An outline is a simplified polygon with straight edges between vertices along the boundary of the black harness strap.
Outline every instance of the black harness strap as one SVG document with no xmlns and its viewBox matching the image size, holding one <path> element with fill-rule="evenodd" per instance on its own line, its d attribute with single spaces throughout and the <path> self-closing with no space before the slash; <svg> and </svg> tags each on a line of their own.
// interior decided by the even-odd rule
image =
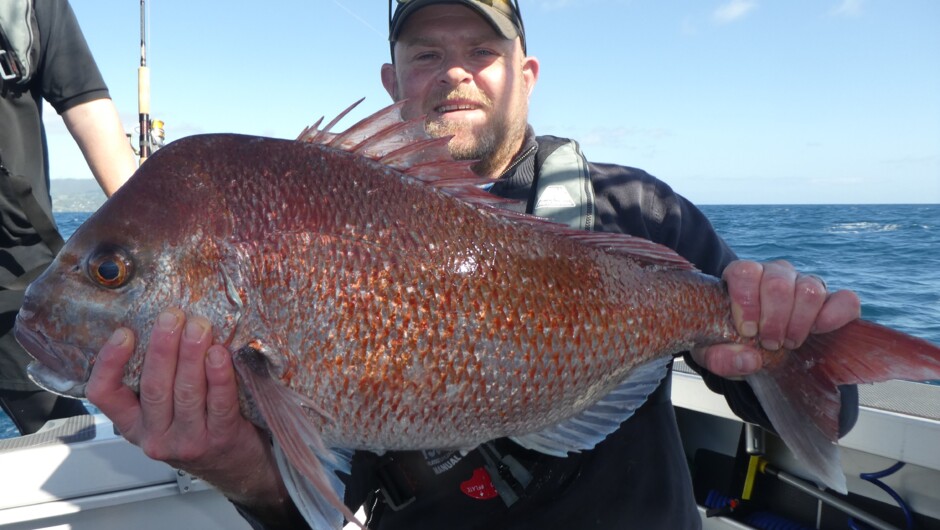
<svg viewBox="0 0 940 530">
<path fill-rule="evenodd" d="M 58 254 L 64 244 L 64 240 L 59 233 L 52 217 L 43 209 L 34 195 L 30 181 L 21 175 L 14 174 L 7 170 L 0 160 L 0 178 L 7 178 L 11 184 L 19 204 L 27 218 L 42 240 L 54 254 Z M 46 264 L 35 267 L 12 281 L 0 282 L 0 288 L 8 290 L 24 290 L 28 284 L 42 273 L 49 266 Z"/>
</svg>

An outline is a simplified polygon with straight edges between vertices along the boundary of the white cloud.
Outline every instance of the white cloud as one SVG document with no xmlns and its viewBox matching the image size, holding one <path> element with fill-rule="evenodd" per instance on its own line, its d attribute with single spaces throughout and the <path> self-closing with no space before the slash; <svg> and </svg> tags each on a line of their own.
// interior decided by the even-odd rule
<svg viewBox="0 0 940 530">
<path fill-rule="evenodd" d="M 745 16 L 757 6 L 756 2 L 752 0 L 731 0 L 716 9 L 713 13 L 713 19 L 720 23 L 730 23 L 739 20 Z"/>
<path fill-rule="evenodd" d="M 862 13 L 863 0 L 842 0 L 840 4 L 831 10 L 829 14 L 836 16 L 858 16 Z"/>
</svg>

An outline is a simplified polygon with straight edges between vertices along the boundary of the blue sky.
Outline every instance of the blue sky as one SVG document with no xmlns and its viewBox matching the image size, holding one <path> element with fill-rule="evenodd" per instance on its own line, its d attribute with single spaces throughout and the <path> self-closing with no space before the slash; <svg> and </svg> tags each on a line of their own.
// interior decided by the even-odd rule
<svg viewBox="0 0 940 530">
<path fill-rule="evenodd" d="M 930 0 L 521 0 L 531 54 L 541 59 L 541 74 L 532 99 L 530 120 L 537 132 L 578 138 L 590 160 L 640 167 L 663 179 L 688 198 L 702 204 L 857 203 L 940 203 L 940 2 Z M 152 116 L 166 121 L 168 140 L 202 132 L 235 132 L 290 138 L 321 115 L 332 116 L 360 97 L 367 98 L 353 117 L 358 118 L 390 102 L 379 81 L 379 66 L 388 60 L 386 3 L 365 0 L 209 1 L 149 0 L 148 62 L 152 70 Z M 140 3 L 136 0 L 71 0 L 128 131 L 136 133 Z M 91 178 L 87 168 L 53 110 L 46 108 L 53 178 Z"/>
</svg>

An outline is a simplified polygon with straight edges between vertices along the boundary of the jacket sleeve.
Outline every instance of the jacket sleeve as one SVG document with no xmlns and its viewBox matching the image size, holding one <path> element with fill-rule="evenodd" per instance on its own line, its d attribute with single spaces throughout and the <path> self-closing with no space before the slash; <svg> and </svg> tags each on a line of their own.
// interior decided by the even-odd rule
<svg viewBox="0 0 940 530">
<path fill-rule="evenodd" d="M 716 232 L 707 217 L 689 201 L 672 190 L 669 186 L 642 170 L 614 165 L 591 164 L 596 197 L 597 230 L 616 231 L 646 238 L 669 247 L 687 259 L 704 273 L 720 277 L 723 271 L 737 256 Z M 711 373 L 695 363 L 687 351 L 683 360 L 702 377 L 709 389 L 724 396 L 733 412 L 744 420 L 774 430 L 751 388 L 746 382 L 726 379 Z M 847 433 L 855 423 L 858 413 L 858 395 L 856 386 L 840 387 L 842 398 L 840 417 L 840 435 Z"/>
</svg>

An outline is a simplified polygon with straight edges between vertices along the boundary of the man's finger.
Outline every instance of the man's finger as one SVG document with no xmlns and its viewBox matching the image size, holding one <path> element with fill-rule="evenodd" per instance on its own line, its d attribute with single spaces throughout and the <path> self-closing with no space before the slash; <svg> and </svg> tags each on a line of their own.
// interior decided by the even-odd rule
<svg viewBox="0 0 940 530">
<path fill-rule="evenodd" d="M 761 366 L 762 359 L 759 353 L 753 349 L 745 345 L 730 343 L 722 343 L 700 349 L 696 349 L 691 352 L 694 360 L 708 371 L 725 378 L 739 378 L 750 374 L 758 370 Z"/>
<path fill-rule="evenodd" d="M 794 300 L 794 290 L 798 272 L 789 263 L 781 261 L 764 263 L 760 289 L 760 312 L 759 335 L 761 346 L 769 350 L 775 350 L 781 347 L 785 338 L 793 308 Z"/>
<path fill-rule="evenodd" d="M 115 331 L 99 352 L 86 387 L 86 398 L 104 414 L 109 417 L 118 429 L 123 433 L 131 432 L 140 418 L 140 408 L 137 395 L 122 382 L 125 367 L 134 352 L 135 341 L 133 333 L 129 329 L 120 328 Z"/>
<path fill-rule="evenodd" d="M 209 432 L 218 435 L 237 429 L 238 423 L 246 421 L 240 413 L 236 376 L 230 352 L 224 347 L 220 345 L 212 345 L 207 353 L 205 361 L 206 365 L 206 378 L 208 382 L 208 391 L 206 401 L 207 417 L 206 421 Z"/>
<path fill-rule="evenodd" d="M 825 283 L 817 276 L 800 274 L 797 278 L 794 293 L 794 300 L 793 309 L 786 332 L 786 337 L 783 343 L 783 347 L 790 350 L 798 348 L 806 339 L 811 331 L 818 314 L 826 299 L 827 293 Z"/>
<path fill-rule="evenodd" d="M 721 276 L 726 283 L 732 304 L 732 315 L 737 330 L 743 337 L 755 337 L 759 331 L 758 327 L 761 308 L 760 291 L 761 278 L 763 271 L 762 265 L 756 262 L 736 261 L 728 265 Z"/>
<path fill-rule="evenodd" d="M 859 297 L 855 292 L 842 290 L 830 294 L 823 305 L 816 319 L 812 332 L 818 334 L 827 333 L 837 329 L 861 317 L 861 305 Z"/>
<path fill-rule="evenodd" d="M 205 318 L 196 316 L 186 320 L 179 343 L 179 353 L 174 384 L 174 422 L 177 429 L 189 426 L 204 426 L 206 419 L 206 389 L 205 356 L 212 339 L 210 323 Z"/>
<path fill-rule="evenodd" d="M 172 423 L 174 414 L 174 384 L 177 369 L 179 344 L 182 331 L 183 313 L 178 309 L 172 309 L 159 314 L 151 334 L 144 360 L 140 383 L 140 400 L 144 426 L 150 432 L 165 432 Z"/>
</svg>

